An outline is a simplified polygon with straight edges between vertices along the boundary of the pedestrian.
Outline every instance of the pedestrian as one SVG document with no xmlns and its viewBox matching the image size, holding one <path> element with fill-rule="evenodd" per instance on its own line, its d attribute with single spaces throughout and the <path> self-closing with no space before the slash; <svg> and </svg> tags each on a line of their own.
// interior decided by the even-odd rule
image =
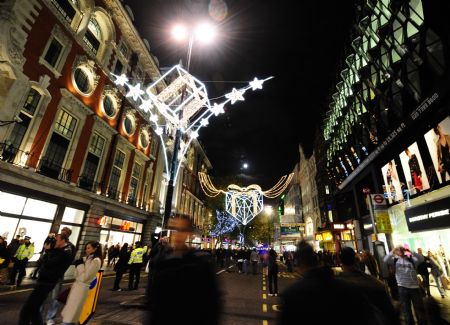
<svg viewBox="0 0 450 325">
<path fill-rule="evenodd" d="M 355 290 L 353 286 L 335 277 L 331 267 L 327 266 L 319 266 L 318 258 L 312 247 L 305 241 L 301 241 L 298 245 L 295 256 L 296 260 L 296 270 L 300 273 L 301 277 L 281 294 L 281 313 L 279 313 L 279 325 L 298 324 L 304 320 L 308 320 L 308 324 L 334 324 L 340 320 L 346 324 L 375 324 L 369 321 L 373 319 L 374 313 L 367 299 L 363 296 L 359 290 Z M 329 302 L 324 310 L 323 301 L 324 295 Z"/>
<path fill-rule="evenodd" d="M 422 324 L 426 324 L 426 320 L 425 311 L 416 270 L 416 265 L 419 265 L 422 261 L 419 255 L 411 253 L 407 247 L 401 246 L 396 246 L 389 254 L 384 257 L 384 261 L 387 263 L 393 261 L 395 266 L 395 277 L 397 282 L 399 293 L 399 298 L 404 318 L 407 325 L 415 323 L 411 307 L 411 303 L 413 304 L 416 317 L 419 325 Z"/>
<path fill-rule="evenodd" d="M 48 295 L 54 288 L 60 278 L 62 278 L 64 274 L 72 262 L 73 258 L 72 248 L 68 243 L 68 235 L 61 233 L 55 237 L 55 244 L 53 247 L 48 243 L 44 245 L 45 252 L 41 267 L 35 287 L 24 304 L 20 312 L 19 325 L 37 324 L 43 324 L 42 317 L 40 311 L 41 307 Z"/>
<path fill-rule="evenodd" d="M 120 250 L 118 260 L 114 267 L 114 272 L 115 270 L 116 274 L 114 285 L 112 290 L 115 291 L 123 291 L 120 287 L 120 282 L 124 273 L 127 271 L 128 267 L 128 262 L 130 258 L 130 254 L 128 251 L 128 243 L 124 243 Z"/>
<path fill-rule="evenodd" d="M 364 272 L 367 274 L 372 276 L 376 278 L 379 278 L 379 268 L 377 262 L 375 258 L 369 251 L 365 250 L 364 252 L 363 250 L 361 257 L 361 261 L 364 265 Z"/>
<path fill-rule="evenodd" d="M 129 275 L 128 290 L 137 290 L 140 280 L 140 274 L 143 263 L 144 254 L 146 253 L 146 249 L 142 247 L 141 242 L 137 241 L 135 244 L 135 248 L 132 251 L 128 262 L 129 268 Z"/>
<path fill-rule="evenodd" d="M 112 245 L 108 248 L 107 255 L 107 266 L 110 266 L 111 262 L 113 262 L 114 256 L 114 252 L 115 248 L 114 245 Z"/>
<path fill-rule="evenodd" d="M 277 254 L 273 248 L 272 247 L 269 251 L 268 258 L 268 278 L 269 292 L 269 296 L 277 296 L 278 294 L 278 269 L 277 258 Z"/>
<path fill-rule="evenodd" d="M 383 283 L 374 277 L 365 273 L 366 272 L 361 271 L 357 263 L 356 254 L 353 248 L 349 247 L 343 247 L 340 253 L 340 258 L 342 271 L 339 275 L 339 278 L 349 285 L 354 287 L 355 290 L 359 290 L 361 295 L 365 296 L 371 304 L 375 306 L 380 312 L 378 315 L 380 317 L 379 322 L 388 325 L 399 325 L 400 321 L 389 296 L 386 291 Z"/>
<path fill-rule="evenodd" d="M 14 256 L 17 250 L 21 244 L 20 240 L 21 236 L 20 235 L 16 235 L 15 239 L 13 239 L 7 247 L 8 251 L 9 251 L 9 255 L 12 257 Z"/>
<path fill-rule="evenodd" d="M 6 284 L 8 281 L 8 267 L 10 259 L 10 255 L 8 250 L 7 248 L 7 244 L 4 238 L 0 236 L 0 285 Z"/>
<path fill-rule="evenodd" d="M 255 276 L 257 273 L 257 269 L 259 257 L 258 252 L 257 253 L 256 248 L 254 248 L 250 255 L 250 259 L 252 267 L 252 272 Z"/>
<path fill-rule="evenodd" d="M 154 268 L 158 260 L 162 260 L 169 249 L 169 243 L 168 237 L 164 236 L 159 239 L 158 241 L 152 248 L 149 255 L 149 267 L 148 280 L 145 294 L 150 305 L 151 305 L 150 299 L 152 298 L 150 291 L 152 287 L 152 283 L 154 275 Z"/>
<path fill-rule="evenodd" d="M 102 263 L 102 251 L 101 244 L 98 242 L 91 241 L 86 244 L 85 249 L 86 256 L 76 261 L 75 264 L 76 268 L 75 273 L 75 281 L 72 285 L 67 300 L 66 304 L 61 313 L 63 320 L 63 324 L 66 325 L 78 324 L 79 319 L 85 302 L 87 298 L 90 284 L 96 277 L 97 272 L 100 270 Z"/>
<path fill-rule="evenodd" d="M 33 257 L 34 253 L 34 245 L 30 242 L 31 236 L 24 236 L 24 243 L 19 246 L 13 258 L 14 264 L 11 274 L 10 285 L 16 285 L 16 275 L 17 277 L 17 287 L 20 286 L 24 276 L 27 274 L 25 270 L 29 260 Z"/>
<path fill-rule="evenodd" d="M 188 247 L 185 243 L 187 239 L 191 237 L 193 230 L 192 220 L 188 217 L 182 216 L 177 216 L 169 220 L 169 227 L 172 231 L 171 246 L 162 257 L 155 262 L 152 272 L 154 273 L 151 290 L 150 309 L 151 325 L 170 324 L 183 324 L 210 325 L 218 324 L 220 307 L 220 293 L 216 282 L 217 278 L 215 274 L 213 265 L 208 254 Z M 201 300 L 201 308 L 199 311 L 199 304 Z M 185 299 L 188 293 L 189 298 Z"/>
<path fill-rule="evenodd" d="M 430 263 L 431 269 L 431 273 L 435 281 L 438 290 L 441 296 L 441 298 L 445 298 L 445 290 L 443 286 L 442 280 L 443 270 L 439 262 L 434 254 L 430 251 L 428 251 L 428 256 Z"/>
<path fill-rule="evenodd" d="M 48 308 L 46 317 L 47 321 L 47 325 L 51 325 L 55 324 L 55 319 L 58 313 L 59 307 L 62 305 L 58 298 L 62 290 L 62 286 L 64 278 L 64 274 L 63 273 L 59 279 L 58 279 L 56 284 L 51 294 L 51 301 Z M 68 240 L 67 244 L 70 249 L 71 255 L 71 262 L 75 259 L 76 252 L 76 248 L 74 244 Z M 63 227 L 61 230 L 61 234 L 65 235 L 69 239 L 73 231 L 68 227 Z M 51 232 L 46 239 L 44 243 L 50 243 L 50 245 L 54 245 L 55 234 Z"/>
<path fill-rule="evenodd" d="M 292 273 L 293 271 L 293 259 L 294 261 L 293 255 L 291 251 L 287 251 L 285 257 L 285 262 L 287 267 L 287 271 Z"/>
<path fill-rule="evenodd" d="M 417 273 L 421 276 L 422 280 L 422 286 L 425 292 L 425 293 L 428 297 L 431 296 L 430 291 L 429 274 L 428 267 L 431 267 L 430 260 L 428 256 L 424 256 L 423 253 L 422 248 L 418 248 L 417 250 L 417 254 L 421 257 L 423 258 L 423 262 L 419 263 L 417 267 Z"/>
</svg>

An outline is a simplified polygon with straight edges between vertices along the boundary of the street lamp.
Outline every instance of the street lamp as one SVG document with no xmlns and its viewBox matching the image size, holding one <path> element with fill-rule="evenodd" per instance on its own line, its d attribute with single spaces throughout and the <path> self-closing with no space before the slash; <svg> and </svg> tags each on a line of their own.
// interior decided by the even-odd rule
<svg viewBox="0 0 450 325">
<path fill-rule="evenodd" d="M 273 211 L 273 207 L 270 205 L 266 205 L 264 208 L 264 212 L 266 213 L 268 220 L 268 229 L 269 235 L 268 241 L 269 247 L 271 244 L 271 238 L 272 224 L 273 218 L 272 220 Z"/>
<path fill-rule="evenodd" d="M 187 56 L 186 71 L 189 73 L 193 45 L 195 40 L 206 43 L 211 42 L 215 34 L 215 29 L 212 25 L 205 23 L 201 23 L 191 32 L 183 25 L 176 25 L 172 30 L 172 34 L 175 40 L 182 41 L 189 37 L 189 43 Z M 175 181 L 179 163 L 178 159 L 178 155 L 182 133 L 181 129 L 179 126 L 176 130 L 173 151 L 170 168 L 170 178 L 168 184 L 166 195 L 164 214 L 162 225 L 169 219 L 172 211 L 172 204 Z M 186 95 L 186 89 L 185 86 L 182 90 L 181 99 L 181 104 L 184 100 Z M 182 119 L 183 115 L 183 111 L 181 108 L 178 113 L 178 118 Z"/>
</svg>

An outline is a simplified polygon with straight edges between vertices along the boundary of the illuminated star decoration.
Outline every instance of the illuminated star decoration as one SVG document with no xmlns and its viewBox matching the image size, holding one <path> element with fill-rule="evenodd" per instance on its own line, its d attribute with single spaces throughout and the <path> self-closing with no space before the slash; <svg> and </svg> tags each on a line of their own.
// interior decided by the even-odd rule
<svg viewBox="0 0 450 325">
<path fill-rule="evenodd" d="M 238 89 L 233 88 L 231 92 L 217 98 L 225 97 L 224 101 L 212 104 L 209 100 L 205 85 L 185 70 L 179 64 L 170 69 L 149 85 L 143 85 L 139 83 L 132 85 L 126 75 L 113 75 L 116 84 L 125 88 L 125 96 L 133 98 L 136 103 L 130 103 L 137 106 L 141 112 L 145 113 L 143 118 L 148 118 L 153 125 L 155 132 L 159 137 L 164 155 L 165 169 L 167 176 L 169 173 L 168 151 L 165 145 L 165 130 L 170 130 L 169 124 L 173 129 L 180 130 L 182 134 L 187 135 L 188 141 L 182 152 L 182 157 L 184 157 L 192 141 L 199 136 L 200 128 L 207 126 L 210 118 L 224 113 L 225 105 L 230 102 L 233 104 L 237 101 L 244 101 L 244 93 L 250 89 L 254 90 L 261 89 L 264 82 L 273 78 L 272 76 L 262 80 L 255 78 L 249 82 L 245 82 L 246 86 Z M 176 182 L 181 163 L 177 167 L 175 174 L 175 184 Z"/>
<path fill-rule="evenodd" d="M 232 104 L 233 104 L 237 101 L 244 101 L 243 92 L 240 90 L 235 89 L 237 88 L 233 88 L 231 93 L 228 93 L 226 96 L 226 98 L 230 99 L 231 103 Z"/>
</svg>

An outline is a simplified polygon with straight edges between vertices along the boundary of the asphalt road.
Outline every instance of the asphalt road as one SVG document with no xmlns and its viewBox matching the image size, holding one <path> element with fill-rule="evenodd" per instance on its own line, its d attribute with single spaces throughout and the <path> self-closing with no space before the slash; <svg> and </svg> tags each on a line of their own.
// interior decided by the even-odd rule
<svg viewBox="0 0 450 325">
<path fill-rule="evenodd" d="M 231 325 L 236 324 L 243 325 L 248 324 L 268 325 L 276 324 L 276 319 L 279 308 L 279 297 L 268 297 L 268 286 L 267 279 L 262 274 L 260 269 L 257 275 L 247 274 L 237 274 L 235 266 L 228 269 L 217 269 L 217 275 L 223 296 L 224 305 L 221 320 L 221 324 Z M 140 287 L 138 291 L 131 291 L 111 292 L 114 275 L 105 276 L 102 284 L 96 312 L 89 324 L 94 325 L 108 324 L 113 325 L 128 324 L 126 325 L 144 324 L 146 310 L 127 303 L 139 300 L 144 294 L 144 289 L 146 282 L 146 274 L 142 272 Z M 0 313 L 1 317 L 0 324 L 5 325 L 14 325 L 18 323 L 20 308 L 32 289 L 24 289 L 15 291 L 0 292 Z M 295 273 L 287 273 L 282 266 L 279 276 L 279 293 L 296 279 Z M 127 278 L 123 278 L 122 287 L 127 288 Z"/>
</svg>

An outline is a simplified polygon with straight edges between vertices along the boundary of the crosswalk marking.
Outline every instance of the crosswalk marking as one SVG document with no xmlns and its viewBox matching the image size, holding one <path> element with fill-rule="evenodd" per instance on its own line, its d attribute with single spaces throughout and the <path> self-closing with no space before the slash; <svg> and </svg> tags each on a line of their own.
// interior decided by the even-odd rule
<svg viewBox="0 0 450 325">
<path fill-rule="evenodd" d="M 267 312 L 267 304 L 263 303 L 265 304 L 262 304 L 262 310 L 263 312 Z"/>
<path fill-rule="evenodd" d="M 266 294 L 262 294 L 262 299 L 267 299 L 267 295 Z"/>
<path fill-rule="evenodd" d="M 264 325 L 268 325 L 268 321 L 267 320 L 263 320 L 262 323 Z"/>
</svg>

